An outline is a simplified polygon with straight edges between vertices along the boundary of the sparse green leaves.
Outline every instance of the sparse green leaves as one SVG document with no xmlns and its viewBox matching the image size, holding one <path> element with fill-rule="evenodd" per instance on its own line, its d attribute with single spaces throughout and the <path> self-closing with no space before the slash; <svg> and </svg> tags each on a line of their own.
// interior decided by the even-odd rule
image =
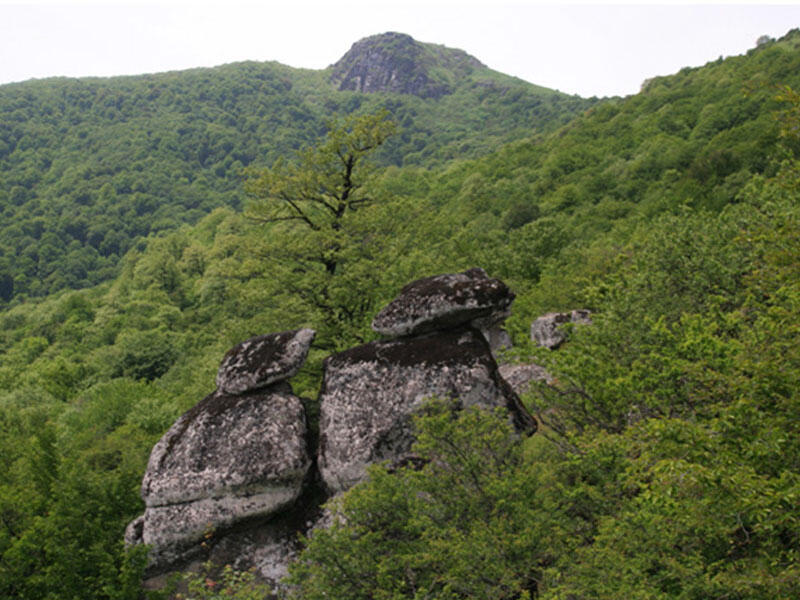
<svg viewBox="0 0 800 600">
<path fill-rule="evenodd" d="M 250 217 L 265 223 L 292 221 L 316 232 L 326 229 L 339 229 L 345 214 L 377 201 L 366 186 L 370 172 L 365 163 L 365 158 L 380 147 L 395 131 L 396 127 L 385 110 L 372 115 L 346 117 L 341 123 L 332 123 L 325 141 L 300 151 L 295 162 L 278 161 L 269 169 L 251 172 L 244 189 L 254 200 L 249 209 Z"/>
</svg>

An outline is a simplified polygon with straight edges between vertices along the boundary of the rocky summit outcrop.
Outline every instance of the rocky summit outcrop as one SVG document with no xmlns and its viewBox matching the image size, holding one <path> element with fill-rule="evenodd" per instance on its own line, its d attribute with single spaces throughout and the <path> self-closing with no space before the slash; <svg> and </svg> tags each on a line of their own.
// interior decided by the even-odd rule
<svg viewBox="0 0 800 600">
<path fill-rule="evenodd" d="M 510 306 L 515 296 L 500 279 L 489 278 L 483 269 L 474 268 L 461 273 L 440 275 L 417 280 L 405 286 L 397 297 L 377 314 L 372 323 L 373 330 L 385 336 L 401 336 L 424 333 L 470 323 L 478 329 L 488 329 L 501 322 L 510 314 Z"/>
<path fill-rule="evenodd" d="M 404 287 L 398 297 L 379 313 L 373 322 L 373 329 L 385 335 L 402 336 L 395 339 L 372 342 L 329 357 L 324 364 L 323 386 L 320 397 L 320 446 L 318 462 L 323 481 L 333 493 L 345 490 L 364 478 L 367 465 L 375 462 L 404 460 L 413 442 L 411 417 L 428 398 L 435 397 L 456 399 L 462 406 L 505 407 L 518 431 L 534 432 L 537 423 L 525 409 L 514 392 L 501 376 L 486 338 L 476 326 L 499 322 L 507 314 L 514 296 L 501 281 L 489 278 L 482 269 L 472 269 L 463 273 L 442 275 L 418 280 Z"/>
<path fill-rule="evenodd" d="M 289 506 L 298 498 L 312 461 L 308 449 L 306 417 L 302 403 L 284 379 L 297 370 L 304 360 L 314 334 L 310 329 L 258 337 L 238 346 L 225 356 L 217 380 L 221 387 L 179 418 L 152 450 L 141 491 L 146 507 L 145 514 L 128 528 L 127 542 L 151 544 L 150 563 L 152 573 L 192 554 L 208 531 L 227 528 L 246 519 L 273 515 Z"/>
<path fill-rule="evenodd" d="M 410 94 L 426 98 L 438 98 L 453 91 L 452 79 L 484 66 L 478 60 L 462 51 L 418 42 L 408 35 L 393 32 L 368 37 L 356 42 L 342 58 L 332 66 L 331 81 L 341 90 L 352 90 L 366 93 L 387 92 Z"/>
<path fill-rule="evenodd" d="M 569 312 L 556 312 L 548 313 L 537 318 L 531 325 L 531 340 L 540 346 L 550 349 L 557 349 L 566 339 L 566 335 L 561 325 L 568 323 L 583 324 L 587 324 L 591 323 L 591 313 L 587 310 L 580 309 Z"/>
</svg>

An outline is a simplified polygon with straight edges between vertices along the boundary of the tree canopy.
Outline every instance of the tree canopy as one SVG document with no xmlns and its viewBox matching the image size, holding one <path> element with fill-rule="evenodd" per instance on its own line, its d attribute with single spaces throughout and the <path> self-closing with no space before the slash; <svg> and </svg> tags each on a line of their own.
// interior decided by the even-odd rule
<svg viewBox="0 0 800 600">
<path fill-rule="evenodd" d="M 252 170 L 244 188 L 252 199 L 246 215 L 264 224 L 291 221 L 316 233 L 325 232 L 332 235 L 341 230 L 347 215 L 376 202 L 374 191 L 368 188 L 372 172 L 366 158 L 378 149 L 396 130 L 396 125 L 390 118 L 388 111 L 384 110 L 374 114 L 347 117 L 338 123 L 332 123 L 324 141 L 299 152 L 296 161 L 289 162 L 279 159 L 271 169 Z M 336 247 L 338 242 L 332 239 L 326 252 L 320 257 L 306 256 L 310 260 L 320 260 L 329 274 L 335 274 L 338 261 Z"/>
</svg>

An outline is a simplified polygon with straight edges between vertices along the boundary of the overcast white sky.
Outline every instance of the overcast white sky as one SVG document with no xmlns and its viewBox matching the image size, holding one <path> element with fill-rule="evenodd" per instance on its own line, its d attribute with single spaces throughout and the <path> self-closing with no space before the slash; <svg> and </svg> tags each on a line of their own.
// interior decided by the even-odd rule
<svg viewBox="0 0 800 600">
<path fill-rule="evenodd" d="M 137 74 L 215 65 L 244 60 L 274 60 L 295 67 L 321 69 L 336 61 L 359 38 L 392 30 L 407 33 L 419 40 L 463 49 L 494 69 L 545 86 L 584 96 L 625 95 L 635 93 L 645 78 L 673 73 L 685 66 L 699 66 L 718 57 L 745 53 L 763 33 L 777 38 L 800 24 L 800 3 L 754 4 L 633 3 L 612 5 L 591 2 L 580 4 L 547 4 L 536 1 L 472 0 L 338 1 L 243 1 L 163 0 L 157 3 L 143 1 L 33 0 L 23 3 L 0 0 L 0 83 L 54 76 L 72 76 Z"/>
</svg>

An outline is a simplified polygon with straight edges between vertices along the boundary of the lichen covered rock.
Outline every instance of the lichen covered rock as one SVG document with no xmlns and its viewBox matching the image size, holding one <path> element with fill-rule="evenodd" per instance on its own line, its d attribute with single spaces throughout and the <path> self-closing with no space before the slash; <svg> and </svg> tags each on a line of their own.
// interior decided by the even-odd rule
<svg viewBox="0 0 800 600">
<path fill-rule="evenodd" d="M 282 388 L 241 396 L 215 392 L 182 416 L 153 448 L 142 486 L 142 496 L 147 506 L 159 506 L 233 494 L 243 496 L 281 488 L 286 484 L 294 486 L 303 478 L 309 464 L 306 448 L 306 427 L 303 406 L 287 385 Z"/>
<path fill-rule="evenodd" d="M 231 394 L 238 394 L 258 389 L 289 378 L 295 375 L 305 360 L 311 344 L 315 336 L 314 330 L 308 329 L 297 330 L 258 336 L 240 343 L 227 352 L 222 361 L 216 379 L 216 384 L 219 391 Z"/>
<path fill-rule="evenodd" d="M 307 447 L 306 419 L 301 401 L 293 395 L 288 383 L 281 383 L 261 392 L 239 395 L 215 392 L 182 416 L 153 448 L 142 485 L 142 495 L 146 508 L 140 537 L 142 542 L 153 546 L 150 559 L 152 566 L 167 565 L 181 556 L 187 548 L 201 540 L 206 531 L 227 527 L 242 520 L 275 514 L 291 504 L 300 495 L 304 479 L 311 463 Z"/>
<path fill-rule="evenodd" d="M 475 329 L 464 327 L 432 334 L 366 344 L 329 357 L 324 364 L 324 377 L 321 396 L 319 468 L 324 482 L 334 492 L 346 490 L 363 478 L 368 464 L 389 460 L 401 460 L 414 442 L 410 416 L 428 399 L 435 396 L 457 399 L 463 406 L 506 407 L 518 431 L 533 432 L 537 423 L 523 407 L 515 393 L 501 377 L 484 337 Z"/>
<path fill-rule="evenodd" d="M 504 408 L 518 432 L 533 433 L 537 425 L 497 367 L 490 343 L 497 349 L 510 347 L 510 339 L 500 326 L 515 296 L 500 280 L 489 278 L 481 268 L 421 279 L 404 287 L 399 296 L 376 316 L 372 328 L 391 339 L 365 344 L 329 357 L 324 363 L 316 470 L 310 457 L 310 444 L 303 404 L 285 380 L 299 371 L 314 337 L 313 330 L 304 329 L 256 337 L 239 344 L 225 355 L 216 378 L 218 389 L 178 419 L 153 449 L 141 487 L 146 513 L 128 525 L 126 543 L 151 545 L 148 579 L 155 582 L 169 570 L 185 567 L 190 560 L 201 559 L 255 570 L 261 578 L 276 583 L 297 551 L 297 534 L 307 532 L 318 519 L 317 512 L 329 494 L 342 492 L 362 480 L 369 464 L 386 461 L 395 468 L 420 459 L 409 453 L 414 440 L 411 416 L 432 397 L 453 399 L 462 407 Z"/>
<path fill-rule="evenodd" d="M 483 269 L 475 268 L 462 273 L 446 274 L 416 280 L 403 288 L 397 298 L 380 311 L 371 324 L 374 331 L 387 336 L 406 336 L 450 328 L 474 321 L 479 328 L 486 329 L 507 317 L 514 295 L 500 279 L 489 278 Z"/>
</svg>

